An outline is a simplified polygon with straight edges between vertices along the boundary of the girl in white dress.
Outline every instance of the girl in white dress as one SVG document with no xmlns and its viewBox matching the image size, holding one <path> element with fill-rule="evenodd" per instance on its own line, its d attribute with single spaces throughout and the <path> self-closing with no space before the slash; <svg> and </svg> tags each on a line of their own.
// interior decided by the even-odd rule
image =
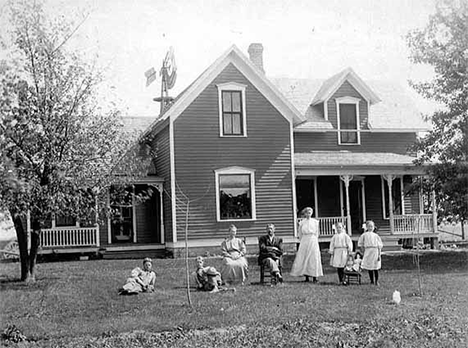
<svg viewBox="0 0 468 348">
<path fill-rule="evenodd" d="M 323 275 L 320 250 L 318 241 L 319 233 L 319 220 L 312 218 L 313 208 L 307 207 L 302 211 L 305 217 L 299 224 L 299 233 L 300 243 L 290 274 L 293 276 L 305 276 L 305 282 L 309 281 L 309 277 L 313 277 L 313 282 L 316 283 L 318 277 Z"/>
<path fill-rule="evenodd" d="M 381 239 L 375 231 L 375 226 L 374 222 L 370 220 L 366 222 L 366 230 L 360 237 L 358 241 L 358 247 L 364 251 L 363 259 L 361 265 L 362 269 L 368 270 L 371 284 L 379 285 L 378 281 L 379 277 L 378 271 L 381 267 L 381 252 L 383 245 Z"/>
<path fill-rule="evenodd" d="M 331 254 L 330 265 L 338 270 L 337 271 L 340 284 L 344 282 L 344 268 L 346 265 L 348 257 L 353 252 L 353 247 L 352 240 L 346 232 L 342 223 L 338 222 L 335 226 L 336 228 L 336 232 L 331 239 L 329 253 Z"/>
</svg>

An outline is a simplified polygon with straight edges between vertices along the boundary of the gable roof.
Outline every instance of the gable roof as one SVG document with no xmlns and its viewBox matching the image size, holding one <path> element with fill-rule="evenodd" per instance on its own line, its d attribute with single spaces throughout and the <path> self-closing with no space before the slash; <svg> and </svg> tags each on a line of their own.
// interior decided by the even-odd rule
<svg viewBox="0 0 468 348">
<path fill-rule="evenodd" d="M 152 131 L 157 123 L 167 119 L 175 120 L 182 113 L 229 64 L 233 64 L 265 97 L 276 109 L 294 125 L 302 123 L 304 119 L 301 114 L 291 102 L 287 100 L 274 84 L 273 84 L 266 78 L 264 73 L 257 68 L 234 44 L 224 53 L 175 99 L 171 107 L 162 114 L 150 127 L 145 133 L 146 134 Z"/>
<path fill-rule="evenodd" d="M 381 101 L 377 94 L 355 73 L 353 69 L 349 67 L 346 69 L 324 81 L 321 87 L 317 93 L 312 101 L 312 106 L 323 102 L 329 99 L 344 82 L 347 81 L 372 105 L 377 103 Z"/>
<path fill-rule="evenodd" d="M 392 81 L 367 81 L 368 86 L 381 96 L 382 101 L 369 107 L 369 128 L 373 131 L 381 131 L 394 130 L 401 131 L 405 130 L 410 131 L 424 131 L 429 129 L 428 124 L 423 120 L 421 112 L 416 106 L 415 93 L 408 87 L 403 86 L 396 82 Z M 306 117 L 306 122 L 300 125 L 295 127 L 295 131 L 308 130 L 314 130 L 319 131 L 329 129 L 333 129 L 333 127 L 324 117 L 323 112 L 318 109 L 320 105 L 311 105 L 314 98 L 318 92 L 324 85 L 324 81 L 315 79 L 273 78 L 269 78 L 297 108 Z"/>
</svg>

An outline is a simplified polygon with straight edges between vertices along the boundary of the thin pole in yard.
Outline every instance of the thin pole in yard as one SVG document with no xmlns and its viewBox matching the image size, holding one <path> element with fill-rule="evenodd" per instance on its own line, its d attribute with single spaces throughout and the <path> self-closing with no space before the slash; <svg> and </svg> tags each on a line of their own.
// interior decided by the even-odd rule
<svg viewBox="0 0 468 348">
<path fill-rule="evenodd" d="M 420 258 L 420 245 L 419 241 L 420 227 L 420 216 L 416 217 L 417 232 L 418 240 L 417 238 L 416 251 L 416 261 L 418 273 L 418 280 L 419 296 L 422 297 L 422 286 L 421 277 Z"/>
<path fill-rule="evenodd" d="M 188 302 L 190 307 L 192 307 L 191 297 L 190 292 L 190 284 L 189 265 L 188 258 L 189 254 L 188 243 L 188 222 L 189 216 L 190 200 L 187 200 L 186 216 L 185 223 L 185 256 L 186 276 L 186 286 Z"/>
</svg>

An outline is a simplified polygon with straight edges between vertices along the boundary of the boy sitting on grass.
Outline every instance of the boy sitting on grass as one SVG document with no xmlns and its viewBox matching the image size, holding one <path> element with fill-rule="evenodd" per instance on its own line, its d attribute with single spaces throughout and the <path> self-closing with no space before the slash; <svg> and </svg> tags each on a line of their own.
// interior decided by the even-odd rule
<svg viewBox="0 0 468 348">
<path fill-rule="evenodd" d="M 221 286 L 222 284 L 221 274 L 214 267 L 206 266 L 204 264 L 204 260 L 202 256 L 198 256 L 196 260 L 197 262 L 196 279 L 197 285 L 197 289 L 203 291 L 207 291 L 211 293 L 215 293 L 221 291 L 226 291 L 230 290 L 235 291 L 235 289 L 231 289 L 227 288 Z"/>
</svg>

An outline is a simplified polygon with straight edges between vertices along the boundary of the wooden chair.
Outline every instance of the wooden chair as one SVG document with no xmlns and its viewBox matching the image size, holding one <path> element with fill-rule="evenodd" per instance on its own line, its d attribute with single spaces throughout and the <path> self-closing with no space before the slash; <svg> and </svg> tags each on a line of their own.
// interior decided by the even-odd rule
<svg viewBox="0 0 468 348">
<path fill-rule="evenodd" d="M 276 280 L 272 280 L 271 278 L 271 274 L 269 268 L 262 264 L 260 264 L 260 284 L 262 284 L 262 286 L 265 282 L 265 278 L 270 278 L 270 282 L 276 284 Z M 279 266 L 279 271 L 282 277 L 282 266 L 280 261 Z M 280 260 L 281 262 L 281 259 Z"/>
<path fill-rule="evenodd" d="M 270 282 L 276 284 L 276 279 L 271 279 L 271 274 L 269 268 L 263 264 L 264 263 L 260 261 L 260 251 L 259 249 L 259 254 L 258 263 L 260 267 L 260 284 L 264 285 L 265 281 L 265 278 L 270 278 Z M 283 258 L 281 255 L 279 258 L 278 265 L 279 270 L 281 277 L 282 275 L 283 262 Z M 259 239 L 259 248 L 260 246 L 260 237 Z"/>
<path fill-rule="evenodd" d="M 344 282 L 349 285 L 354 283 L 358 285 L 362 284 L 361 283 L 361 274 L 360 272 L 352 271 L 346 271 L 345 269 L 344 274 Z"/>
</svg>

